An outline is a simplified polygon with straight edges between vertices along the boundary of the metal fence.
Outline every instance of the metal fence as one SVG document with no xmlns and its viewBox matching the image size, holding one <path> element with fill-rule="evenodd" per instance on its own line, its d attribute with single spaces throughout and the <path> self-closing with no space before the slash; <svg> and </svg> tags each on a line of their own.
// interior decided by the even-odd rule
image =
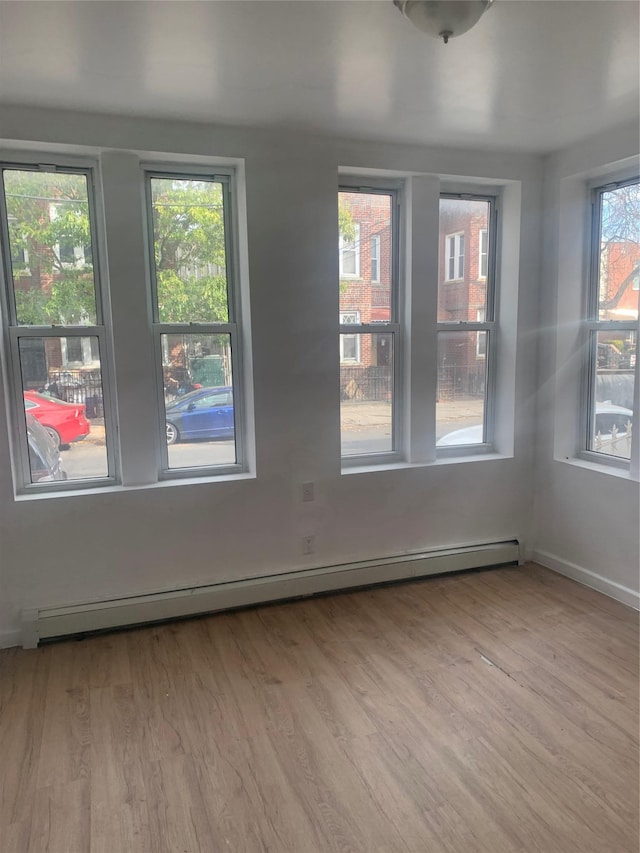
<svg viewBox="0 0 640 853">
<path fill-rule="evenodd" d="M 353 400 L 391 402 L 392 398 L 392 371 L 390 367 L 369 366 L 371 367 L 341 366 L 340 371 L 340 400 Z"/>
<path fill-rule="evenodd" d="M 454 365 L 444 365 L 438 368 L 438 400 L 453 400 L 472 397 L 483 397 L 485 392 L 485 366 L 469 365 Z"/>
<path fill-rule="evenodd" d="M 58 371 L 50 371 L 49 380 L 41 390 L 66 402 L 81 404 L 85 405 L 87 418 L 104 418 L 104 406 L 101 370 L 93 370 L 89 371 L 65 368 Z"/>
</svg>

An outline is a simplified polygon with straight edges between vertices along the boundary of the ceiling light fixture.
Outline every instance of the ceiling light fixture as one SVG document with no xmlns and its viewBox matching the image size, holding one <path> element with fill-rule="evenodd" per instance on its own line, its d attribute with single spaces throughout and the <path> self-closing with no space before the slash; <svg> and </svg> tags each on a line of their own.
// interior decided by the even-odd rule
<svg viewBox="0 0 640 853">
<path fill-rule="evenodd" d="M 492 4 L 494 0 L 393 0 L 394 4 L 407 19 L 422 31 L 430 35 L 443 38 L 446 45 L 450 38 L 462 35 L 475 25 L 483 14 Z"/>
</svg>

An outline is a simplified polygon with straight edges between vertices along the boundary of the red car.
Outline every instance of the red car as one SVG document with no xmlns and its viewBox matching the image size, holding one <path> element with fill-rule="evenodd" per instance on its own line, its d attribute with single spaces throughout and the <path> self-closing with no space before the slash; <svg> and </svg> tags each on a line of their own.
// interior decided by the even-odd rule
<svg viewBox="0 0 640 853">
<path fill-rule="evenodd" d="M 57 447 L 61 447 L 83 438 L 90 433 L 90 424 L 86 417 L 84 404 L 68 403 L 51 396 L 31 391 L 24 391 L 24 398 L 25 410 L 35 417 L 50 435 Z"/>
</svg>

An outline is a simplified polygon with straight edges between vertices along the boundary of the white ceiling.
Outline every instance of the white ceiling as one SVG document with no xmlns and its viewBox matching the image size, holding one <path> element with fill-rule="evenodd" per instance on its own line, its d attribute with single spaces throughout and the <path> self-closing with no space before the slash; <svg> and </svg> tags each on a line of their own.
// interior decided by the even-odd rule
<svg viewBox="0 0 640 853">
<path fill-rule="evenodd" d="M 473 30 L 446 46 L 411 27 L 389 0 L 300 0 L 280 3 L 273 0 L 102 2 L 0 2 L 0 101 L 143 116 L 203 120 L 221 123 L 305 128 L 349 137 L 547 152 L 639 117 L 639 3 L 623 0 L 497 0 Z"/>
</svg>

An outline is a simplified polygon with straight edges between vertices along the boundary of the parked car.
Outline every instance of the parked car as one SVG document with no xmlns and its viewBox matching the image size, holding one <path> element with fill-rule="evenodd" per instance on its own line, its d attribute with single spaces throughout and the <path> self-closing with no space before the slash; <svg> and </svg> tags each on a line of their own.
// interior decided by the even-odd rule
<svg viewBox="0 0 640 853">
<path fill-rule="evenodd" d="M 171 445 L 178 441 L 234 437 L 234 417 L 233 396 L 232 387 L 222 387 L 214 388 L 208 387 L 189 392 L 166 406 L 166 444 Z"/>
<path fill-rule="evenodd" d="M 615 424 L 618 437 L 625 437 L 627 432 L 627 424 L 633 422 L 633 414 L 630 409 L 613 404 L 609 401 L 596 403 L 595 422 L 595 436 L 599 433 L 604 441 L 611 441 L 611 433 Z M 483 433 L 483 427 L 480 423 L 452 431 L 442 436 L 436 443 L 437 447 L 472 445 L 482 443 Z"/>
<path fill-rule="evenodd" d="M 62 467 L 58 448 L 44 427 L 30 413 L 26 413 L 26 421 L 31 479 L 32 483 L 66 480 L 68 476 Z"/>
<path fill-rule="evenodd" d="M 85 404 L 69 403 L 48 395 L 32 391 L 24 391 L 24 398 L 25 410 L 31 414 L 47 431 L 57 448 L 61 448 L 73 442 L 84 438 L 90 433 L 90 424 L 86 417 Z"/>
</svg>

